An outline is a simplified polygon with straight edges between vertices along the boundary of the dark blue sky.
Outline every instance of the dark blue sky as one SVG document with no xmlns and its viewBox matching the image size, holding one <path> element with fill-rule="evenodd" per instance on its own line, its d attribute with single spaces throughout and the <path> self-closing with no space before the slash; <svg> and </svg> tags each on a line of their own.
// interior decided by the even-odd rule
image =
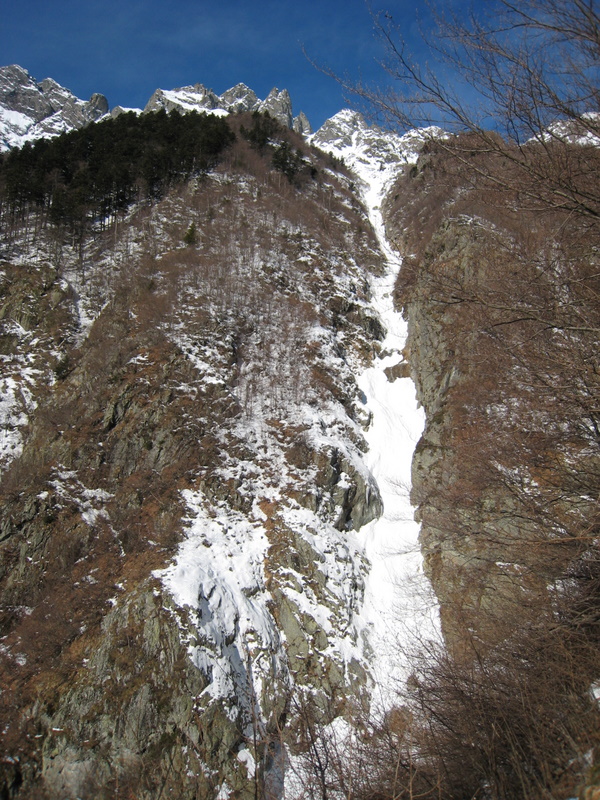
<svg viewBox="0 0 600 800">
<path fill-rule="evenodd" d="M 376 59 L 384 57 L 364 0 L 297 0 L 293 2 L 230 0 L 75 0 L 0 0 L 0 65 L 18 63 L 39 80 L 50 76 L 85 100 L 95 91 L 106 95 L 110 105 L 143 106 L 156 88 L 168 89 L 199 82 L 220 93 L 238 82 L 245 82 L 263 99 L 273 86 L 289 89 L 296 114 L 303 109 L 315 127 L 346 105 L 340 85 L 314 68 L 302 52 L 303 45 L 310 57 L 340 74 L 376 83 L 385 80 Z M 386 0 L 372 7 L 389 11 L 411 41 L 416 34 L 416 15 L 423 12 L 424 4 L 415 0 Z"/>
</svg>

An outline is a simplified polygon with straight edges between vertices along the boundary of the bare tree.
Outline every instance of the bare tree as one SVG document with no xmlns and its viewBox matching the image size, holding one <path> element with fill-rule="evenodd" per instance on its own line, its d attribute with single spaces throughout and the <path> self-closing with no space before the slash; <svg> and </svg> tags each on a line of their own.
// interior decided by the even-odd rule
<svg viewBox="0 0 600 800">
<path fill-rule="evenodd" d="M 469 174 L 498 188 L 519 189 L 519 203 L 530 208 L 560 209 L 584 215 L 594 221 L 600 219 L 600 195 L 598 191 L 600 124 L 599 102 L 600 16 L 593 0 L 524 0 L 518 4 L 508 0 L 490 0 L 465 17 L 434 11 L 434 28 L 422 33 L 432 59 L 423 65 L 412 55 L 402 35 L 402 28 L 388 13 L 371 13 L 375 28 L 387 51 L 382 63 L 391 80 L 391 85 L 374 88 L 362 83 L 354 84 L 340 80 L 348 92 L 364 101 L 394 126 L 405 129 L 435 125 L 460 136 L 451 136 L 444 145 L 468 168 Z M 474 149 L 496 157 L 493 165 L 489 156 L 484 173 L 470 160 Z"/>
</svg>

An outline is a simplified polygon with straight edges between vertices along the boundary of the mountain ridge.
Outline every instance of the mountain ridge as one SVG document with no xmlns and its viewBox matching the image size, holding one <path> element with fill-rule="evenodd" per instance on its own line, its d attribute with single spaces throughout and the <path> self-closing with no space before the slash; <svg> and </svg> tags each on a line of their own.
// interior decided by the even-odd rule
<svg viewBox="0 0 600 800">
<path fill-rule="evenodd" d="M 164 109 L 168 112 L 174 109 L 219 114 L 250 112 L 268 113 L 280 123 L 305 136 L 313 132 L 310 123 L 303 111 L 293 117 L 291 97 L 287 91 L 274 88 L 264 100 L 260 100 L 254 92 L 241 82 L 227 90 L 220 96 L 200 83 L 170 90 L 156 89 L 143 109 L 126 109 L 118 105 L 111 110 L 105 96 L 95 92 L 87 102 L 78 98 L 73 93 L 50 78 L 37 82 L 27 70 L 17 64 L 0 67 L 0 151 L 42 138 L 52 137 L 127 110 L 140 113 Z"/>
</svg>

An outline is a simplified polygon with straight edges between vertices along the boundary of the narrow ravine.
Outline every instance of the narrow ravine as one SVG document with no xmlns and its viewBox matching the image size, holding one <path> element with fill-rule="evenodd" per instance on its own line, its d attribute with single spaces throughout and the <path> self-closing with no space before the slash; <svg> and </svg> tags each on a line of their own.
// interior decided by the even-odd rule
<svg viewBox="0 0 600 800">
<path fill-rule="evenodd" d="M 429 583 L 424 574 L 419 544 L 419 530 L 410 501 L 411 467 L 414 450 L 422 434 L 425 422 L 423 409 L 418 407 L 414 383 L 410 377 L 388 378 L 390 368 L 403 363 L 408 324 L 394 307 L 393 288 L 402 261 L 386 240 L 381 204 L 394 178 L 394 169 L 362 172 L 363 188 L 362 197 L 385 258 L 386 274 L 372 280 L 372 303 L 387 332 L 382 344 L 381 355 L 358 379 L 365 396 L 365 406 L 373 417 L 365 436 L 369 446 L 365 460 L 379 487 L 384 506 L 383 515 L 359 531 L 364 549 L 371 566 L 366 582 L 362 615 L 372 653 L 371 670 L 376 687 L 375 705 L 383 710 L 393 702 L 408 674 L 410 653 L 422 641 L 436 636 L 439 629 L 437 606 Z"/>
</svg>

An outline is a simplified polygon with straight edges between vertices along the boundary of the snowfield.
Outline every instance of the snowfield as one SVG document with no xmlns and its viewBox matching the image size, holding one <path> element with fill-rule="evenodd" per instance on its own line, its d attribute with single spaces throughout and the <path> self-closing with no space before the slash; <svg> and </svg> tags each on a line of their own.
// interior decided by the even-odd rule
<svg viewBox="0 0 600 800">
<path fill-rule="evenodd" d="M 414 450 L 422 434 L 425 422 L 424 411 L 418 407 L 414 384 L 409 376 L 389 380 L 386 371 L 404 361 L 403 353 L 407 336 L 407 323 L 394 307 L 392 290 L 402 261 L 387 241 L 381 210 L 381 205 L 401 167 L 416 162 L 421 147 L 428 137 L 440 135 L 439 129 L 412 131 L 400 137 L 387 132 L 383 138 L 355 112 L 343 110 L 325 125 L 349 126 L 353 133 L 337 140 L 341 145 L 324 142 L 320 131 L 312 139 L 343 160 L 357 175 L 363 201 L 385 257 L 386 271 L 381 277 L 371 277 L 372 306 L 386 329 L 381 357 L 357 379 L 365 397 L 365 406 L 373 417 L 365 436 L 370 447 L 364 459 L 379 488 L 384 507 L 382 516 L 359 531 L 357 537 L 369 563 L 361 619 L 372 653 L 368 665 L 378 696 L 374 698 L 384 709 L 395 701 L 407 676 L 403 656 L 420 641 L 438 637 L 440 629 L 437 604 L 429 583 L 424 574 L 419 546 L 419 526 L 414 520 L 414 510 L 410 503 L 411 469 Z"/>
</svg>

